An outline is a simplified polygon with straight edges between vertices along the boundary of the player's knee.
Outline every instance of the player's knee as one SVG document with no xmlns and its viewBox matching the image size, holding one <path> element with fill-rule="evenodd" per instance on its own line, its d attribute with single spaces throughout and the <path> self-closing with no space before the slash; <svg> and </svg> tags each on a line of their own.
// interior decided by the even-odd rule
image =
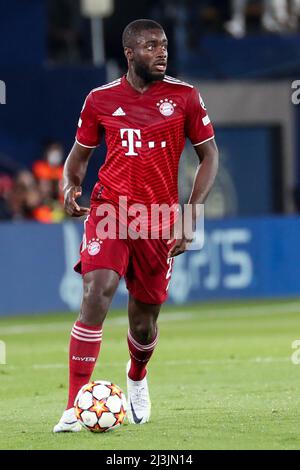
<svg viewBox="0 0 300 470">
<path fill-rule="evenodd" d="M 104 321 L 105 317 L 111 301 L 115 288 L 110 282 L 100 282 L 97 280 L 93 279 L 84 283 L 83 298 L 81 313 L 81 315 L 84 319 L 86 323 L 98 321 Z"/>
<path fill-rule="evenodd" d="M 138 322 L 138 321 L 133 325 L 131 327 L 131 332 L 135 339 L 141 344 L 148 344 L 152 342 L 154 337 L 155 337 L 156 331 L 156 327 L 155 323 L 151 322 L 146 323 L 142 321 Z"/>
<path fill-rule="evenodd" d="M 84 289 L 83 297 L 85 302 L 86 303 L 94 305 L 99 305 L 99 306 L 107 304 L 110 300 L 113 294 L 114 290 L 110 284 L 106 283 L 100 283 L 93 281 L 89 281 L 91 282 L 85 284 Z"/>
</svg>

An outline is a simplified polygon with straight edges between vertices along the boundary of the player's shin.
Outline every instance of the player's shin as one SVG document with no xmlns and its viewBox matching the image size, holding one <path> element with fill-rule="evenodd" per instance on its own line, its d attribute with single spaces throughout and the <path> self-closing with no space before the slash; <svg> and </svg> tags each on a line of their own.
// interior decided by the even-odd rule
<svg viewBox="0 0 300 470">
<path fill-rule="evenodd" d="M 138 381 L 142 380 L 146 374 L 146 368 L 149 361 L 153 353 L 158 341 L 158 329 L 156 332 L 155 336 L 149 344 L 140 344 L 133 336 L 132 332 L 129 329 L 127 339 L 130 357 L 131 359 L 130 363 L 130 367 L 128 375 L 131 380 Z"/>
<path fill-rule="evenodd" d="M 74 401 L 79 390 L 82 386 L 89 382 L 91 376 L 93 371 L 99 354 L 102 337 L 102 325 L 93 326 L 89 326 L 77 320 L 72 328 L 69 351 L 69 393 L 67 409 L 73 407 Z"/>
</svg>

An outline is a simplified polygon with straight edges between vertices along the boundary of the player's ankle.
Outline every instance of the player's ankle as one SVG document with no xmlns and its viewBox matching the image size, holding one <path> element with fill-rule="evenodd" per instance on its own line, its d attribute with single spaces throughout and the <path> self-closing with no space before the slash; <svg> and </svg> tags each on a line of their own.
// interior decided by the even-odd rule
<svg viewBox="0 0 300 470">
<path fill-rule="evenodd" d="M 147 370 L 144 366 L 143 369 L 135 368 L 131 360 L 131 366 L 128 372 L 128 376 L 131 380 L 136 381 L 142 381 L 145 377 L 147 374 Z"/>
</svg>

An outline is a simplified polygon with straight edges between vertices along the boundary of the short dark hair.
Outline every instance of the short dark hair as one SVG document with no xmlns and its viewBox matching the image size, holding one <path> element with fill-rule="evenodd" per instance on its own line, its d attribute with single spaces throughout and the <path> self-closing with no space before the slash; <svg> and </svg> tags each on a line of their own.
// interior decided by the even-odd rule
<svg viewBox="0 0 300 470">
<path fill-rule="evenodd" d="M 163 31 L 163 27 L 160 24 L 153 20 L 145 19 L 139 19 L 134 21 L 133 21 L 126 26 L 123 32 L 122 37 L 122 43 L 124 48 L 127 47 L 132 47 L 133 39 L 138 34 L 142 31 L 146 30 L 159 29 Z"/>
</svg>

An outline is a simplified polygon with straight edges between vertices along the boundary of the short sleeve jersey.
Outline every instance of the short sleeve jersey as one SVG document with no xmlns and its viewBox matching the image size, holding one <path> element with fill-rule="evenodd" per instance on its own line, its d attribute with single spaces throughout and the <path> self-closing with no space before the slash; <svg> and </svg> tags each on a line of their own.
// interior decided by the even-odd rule
<svg viewBox="0 0 300 470">
<path fill-rule="evenodd" d="M 125 75 L 123 77 L 93 90 L 88 94 L 82 109 L 78 124 L 76 139 L 80 145 L 92 148 L 98 146 L 105 135 L 107 150 L 105 161 L 98 172 L 99 180 L 95 186 L 92 196 L 92 204 L 96 202 L 99 196 L 118 202 L 119 196 L 126 196 L 131 203 L 175 205 L 178 201 L 178 173 L 179 161 L 187 136 L 194 147 L 214 138 L 214 131 L 199 91 L 189 84 L 168 76 L 161 81 L 153 82 L 143 94 L 132 88 Z"/>
</svg>

